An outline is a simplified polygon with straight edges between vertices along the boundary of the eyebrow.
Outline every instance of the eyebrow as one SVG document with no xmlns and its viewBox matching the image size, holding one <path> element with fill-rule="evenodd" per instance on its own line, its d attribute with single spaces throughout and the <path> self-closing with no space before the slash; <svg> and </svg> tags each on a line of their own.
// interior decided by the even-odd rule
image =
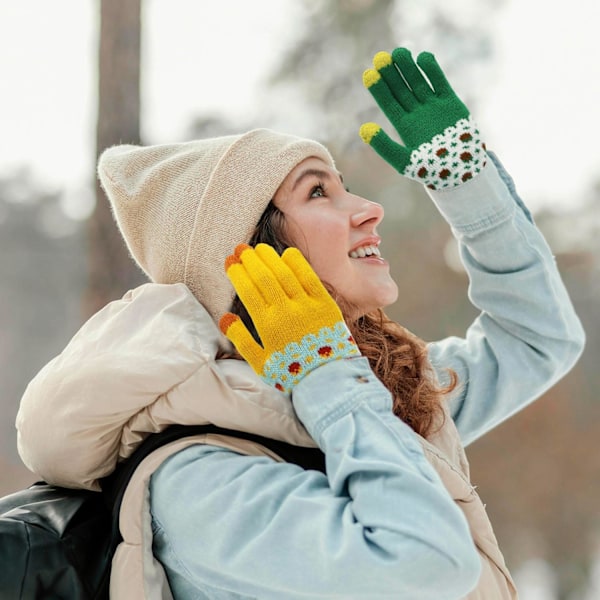
<svg viewBox="0 0 600 600">
<path fill-rule="evenodd" d="M 306 177 L 313 176 L 323 179 L 332 179 L 332 174 L 328 171 L 313 168 L 309 168 L 302 172 L 295 181 L 292 187 L 293 192 L 298 186 Z M 338 173 L 339 179 L 343 184 L 343 178 L 341 174 L 342 173 Z"/>
</svg>

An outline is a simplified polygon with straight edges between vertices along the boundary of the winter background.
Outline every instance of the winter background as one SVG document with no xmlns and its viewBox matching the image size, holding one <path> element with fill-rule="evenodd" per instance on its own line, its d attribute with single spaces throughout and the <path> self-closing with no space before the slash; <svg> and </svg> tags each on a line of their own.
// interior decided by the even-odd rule
<svg viewBox="0 0 600 600">
<path fill-rule="evenodd" d="M 48 319 L 53 326 L 32 328 L 33 315 L 50 309 L 30 280 L 44 278 L 54 268 L 49 287 L 65 290 L 72 281 L 82 281 L 84 268 L 69 242 L 94 211 L 94 175 L 100 2 L 89 0 L 22 0 L 0 3 L 0 255 L 2 280 L 0 296 L 0 384 L 3 391 L 0 472 L 3 494 L 24 485 L 30 477 L 21 466 L 15 450 L 14 416 L 25 384 L 46 361 L 56 354 L 77 328 L 77 295 L 73 295 L 56 305 Z M 581 303 L 588 308 L 587 333 L 597 325 L 598 258 L 597 243 L 600 184 L 599 120 L 600 88 L 600 4 L 595 0 L 574 0 L 567 4 L 541 3 L 535 0 L 502 0 L 497 2 L 404 0 L 389 14 L 400 34 L 396 42 L 417 51 L 433 49 L 442 65 L 451 64 L 452 83 L 471 106 L 482 131 L 518 183 L 518 189 L 536 215 L 551 214 L 546 234 L 576 283 L 582 286 Z M 310 79 L 311 65 L 304 64 L 297 77 L 293 70 L 279 78 L 287 82 L 278 88 L 271 82 L 290 43 L 307 35 L 306 30 L 329 4 L 343 5 L 350 11 L 361 11 L 378 0 L 297 1 L 291 0 L 223 0 L 216 2 L 185 0 L 144 0 L 142 13 L 141 138 L 148 144 L 189 138 L 203 119 L 227 122 L 232 128 L 253 124 L 288 130 L 299 135 L 319 136 L 323 123 L 294 85 L 319 88 L 322 74 Z M 523 600 L 589 600 L 600 597 L 600 562 L 592 555 L 568 567 L 585 563 L 585 584 L 566 591 L 558 584 L 556 571 L 543 553 L 533 551 L 514 568 Z M 36 226 L 44 238 L 27 237 L 27 218 L 13 216 L 37 198 L 55 196 L 61 215 L 42 207 L 36 214 Z M 462 23 L 459 33 L 428 27 L 434 11 L 452 13 L 447 22 Z M 321 59 L 336 69 L 342 57 L 324 55 Z M 346 120 L 344 127 L 354 136 L 360 122 Z M 41 261 L 53 248 L 53 267 Z M 447 267 L 455 268 L 451 251 L 446 252 Z M 329 34 L 326 21 L 322 29 L 325 48 Z M 600 523 L 597 512 L 591 519 L 597 533 Z M 594 404 L 592 423 L 598 426 L 598 413 Z M 583 371 L 568 390 L 587 377 Z M 594 337 L 587 355 L 598 347 Z M 471 53 L 462 68 L 464 49 Z M 586 364 L 597 364 L 598 352 Z M 468 37 L 479 40 L 470 47 Z M 367 55 L 361 69 L 370 65 Z"/>
</svg>

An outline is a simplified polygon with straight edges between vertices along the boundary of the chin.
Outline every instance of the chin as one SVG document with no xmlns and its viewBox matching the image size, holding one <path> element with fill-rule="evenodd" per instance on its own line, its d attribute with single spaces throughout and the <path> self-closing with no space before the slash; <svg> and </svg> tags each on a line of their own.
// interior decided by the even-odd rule
<svg viewBox="0 0 600 600">
<path fill-rule="evenodd" d="M 378 295 L 377 302 L 377 308 L 383 309 L 392 305 L 397 301 L 399 294 L 398 288 L 395 283 L 391 285 L 389 290 L 379 290 L 383 292 Z"/>
<path fill-rule="evenodd" d="M 375 312 L 379 310 L 383 310 L 388 307 L 394 304 L 397 300 L 398 294 L 396 293 L 395 295 L 384 298 L 378 299 L 381 301 L 365 304 L 364 304 L 353 313 L 350 318 L 353 320 L 355 320 L 367 314 Z"/>
<path fill-rule="evenodd" d="M 345 318 L 348 320 L 353 321 L 365 315 L 387 307 L 392 305 L 397 301 L 399 294 L 398 287 L 395 282 L 389 280 L 376 285 L 369 286 L 370 290 L 358 296 L 355 294 L 346 296 L 341 294 L 336 296 L 336 300 L 341 308 Z"/>
</svg>

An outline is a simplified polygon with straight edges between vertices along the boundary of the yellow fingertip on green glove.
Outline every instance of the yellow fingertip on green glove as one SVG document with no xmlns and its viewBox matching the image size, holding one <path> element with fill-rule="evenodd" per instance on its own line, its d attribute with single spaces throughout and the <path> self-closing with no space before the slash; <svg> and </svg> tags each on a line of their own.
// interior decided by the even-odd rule
<svg viewBox="0 0 600 600">
<path fill-rule="evenodd" d="M 376 84 L 381 78 L 381 76 L 377 70 L 373 69 L 366 69 L 363 74 L 363 84 L 367 89 Z"/>
<path fill-rule="evenodd" d="M 393 58 L 392 60 L 392 55 L 385 51 L 381 51 L 376 53 L 373 59 L 373 64 L 376 70 L 380 70 L 392 64 Z"/>
<path fill-rule="evenodd" d="M 362 124 L 359 131 L 359 135 L 365 143 L 370 145 L 374 137 L 378 134 L 381 129 L 381 127 L 375 123 L 370 122 Z"/>
</svg>

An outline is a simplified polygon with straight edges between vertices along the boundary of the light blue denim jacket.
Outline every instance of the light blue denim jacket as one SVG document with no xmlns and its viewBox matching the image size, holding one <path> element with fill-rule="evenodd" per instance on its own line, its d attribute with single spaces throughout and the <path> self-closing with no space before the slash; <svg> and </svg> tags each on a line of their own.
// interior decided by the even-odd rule
<svg viewBox="0 0 600 600">
<path fill-rule="evenodd" d="M 477 585 L 481 566 L 465 518 L 426 459 L 414 432 L 392 414 L 390 394 L 372 373 L 365 357 L 325 364 L 305 377 L 293 392 L 293 404 L 298 417 L 326 455 L 327 475 L 260 457 L 248 457 L 214 446 L 195 445 L 169 458 L 153 476 L 150 489 L 155 554 L 164 565 L 176 600 L 253 598 L 270 599 L 360 599 L 455 600 L 463 597 Z M 470 279 L 469 298 L 482 311 L 463 338 L 449 338 L 429 345 L 429 359 L 443 382 L 446 368 L 454 369 L 460 380 L 460 391 L 450 400 L 450 411 L 465 446 L 541 395 L 571 368 L 583 349 L 584 335 L 557 270 L 550 250 L 515 191 L 512 182 L 492 155 L 492 161 L 477 178 L 453 190 L 429 193 L 458 239 L 461 255 Z"/>
</svg>

